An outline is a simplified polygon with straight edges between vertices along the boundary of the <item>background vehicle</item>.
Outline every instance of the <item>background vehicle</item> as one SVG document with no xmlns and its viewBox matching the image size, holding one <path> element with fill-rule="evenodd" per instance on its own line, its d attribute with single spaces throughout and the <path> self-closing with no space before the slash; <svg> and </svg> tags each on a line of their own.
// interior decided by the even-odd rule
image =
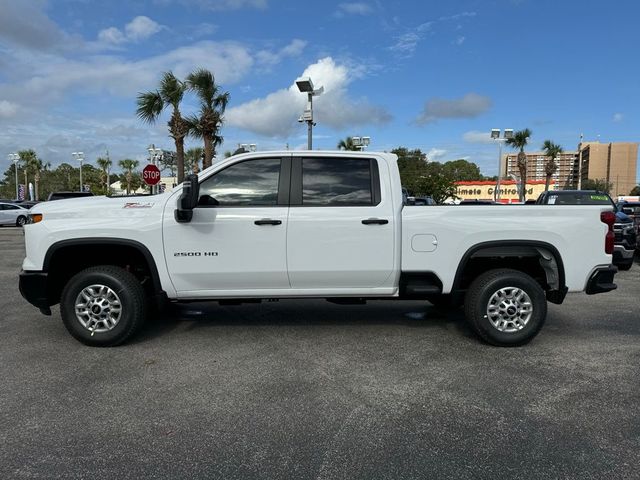
<svg viewBox="0 0 640 480">
<path fill-rule="evenodd" d="M 618 211 L 620 211 L 627 215 L 634 223 L 636 233 L 636 237 L 640 236 L 640 202 L 622 201 L 617 204 Z M 636 249 L 640 251 L 640 243 L 636 242 Z"/>
<path fill-rule="evenodd" d="M 28 209 L 16 204 L 10 203 L 0 203 L 0 225 L 5 225 L 22 226 L 26 224 L 28 219 L 29 211 Z"/>
<path fill-rule="evenodd" d="M 385 153 L 363 152 L 284 151 L 247 153 L 223 160 L 187 180 L 172 192 L 148 197 L 75 199 L 39 204 L 31 211 L 35 222 L 25 227 L 26 256 L 20 278 L 21 295 L 46 314 L 59 302 L 64 325 L 75 338 L 89 345 L 106 346 L 121 344 L 141 327 L 150 300 L 240 302 L 284 298 L 323 298 L 339 304 L 362 303 L 370 299 L 450 299 L 452 306 L 464 304 L 466 320 L 481 338 L 496 346 L 518 346 L 530 341 L 543 327 L 548 301 L 561 304 L 568 292 L 602 293 L 617 288 L 613 281 L 616 270 L 612 265 L 614 213 L 606 206 L 559 207 L 553 212 L 542 206 L 478 205 L 472 209 L 437 206 L 426 208 L 404 207 L 396 155 Z"/>
<path fill-rule="evenodd" d="M 51 192 L 47 200 L 49 201 L 65 199 L 73 198 L 86 197 L 90 197 L 95 195 L 91 192 L 69 191 L 62 191 L 60 192 Z"/>
<path fill-rule="evenodd" d="M 545 191 L 538 197 L 537 204 L 554 205 L 610 205 L 615 213 L 616 219 L 614 226 L 615 242 L 613 257 L 613 263 L 622 270 L 628 270 L 633 266 L 635 250 L 637 246 L 637 234 L 633 220 L 616 205 L 607 193 L 594 190 L 556 190 L 552 191 Z"/>
</svg>

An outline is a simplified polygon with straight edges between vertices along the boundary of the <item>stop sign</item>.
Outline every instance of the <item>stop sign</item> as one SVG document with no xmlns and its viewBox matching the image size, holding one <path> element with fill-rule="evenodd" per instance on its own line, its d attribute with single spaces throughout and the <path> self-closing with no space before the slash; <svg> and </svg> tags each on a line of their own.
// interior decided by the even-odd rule
<svg viewBox="0 0 640 480">
<path fill-rule="evenodd" d="M 156 185 L 160 180 L 160 171 L 157 166 L 152 164 L 149 164 L 144 167 L 142 174 L 143 180 L 147 185 Z"/>
</svg>

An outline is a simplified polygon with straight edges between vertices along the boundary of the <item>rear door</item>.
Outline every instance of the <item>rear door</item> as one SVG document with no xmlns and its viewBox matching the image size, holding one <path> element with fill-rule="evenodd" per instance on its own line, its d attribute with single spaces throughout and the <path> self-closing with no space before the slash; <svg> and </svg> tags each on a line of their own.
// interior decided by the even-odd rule
<svg viewBox="0 0 640 480">
<path fill-rule="evenodd" d="M 388 171 L 380 176 L 380 169 L 387 168 L 387 164 L 375 158 L 338 156 L 294 158 L 292 165 L 291 193 L 287 242 L 288 273 L 292 288 L 301 289 L 333 289 L 337 288 L 363 290 L 378 287 L 388 286 L 394 267 L 394 218 Z"/>
</svg>

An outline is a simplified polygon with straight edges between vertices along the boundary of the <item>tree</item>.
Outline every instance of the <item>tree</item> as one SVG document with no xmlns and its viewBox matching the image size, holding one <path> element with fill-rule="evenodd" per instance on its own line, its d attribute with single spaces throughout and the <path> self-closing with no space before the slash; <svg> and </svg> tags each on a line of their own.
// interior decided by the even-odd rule
<svg viewBox="0 0 640 480">
<path fill-rule="evenodd" d="M 339 150 L 350 151 L 359 151 L 359 149 L 353 142 L 353 138 L 350 136 L 348 136 L 344 139 L 340 140 L 338 144 L 337 145 L 337 149 Z"/>
<path fill-rule="evenodd" d="M 169 134 L 174 140 L 176 148 L 177 179 L 178 183 L 182 183 L 184 179 L 184 139 L 190 130 L 187 122 L 182 116 L 179 108 L 186 89 L 185 83 L 181 81 L 170 71 L 164 73 L 161 79 L 159 89 L 155 91 L 140 93 L 137 98 L 137 116 L 143 121 L 152 125 L 157 120 L 164 109 L 168 107 L 172 107 L 172 114 L 168 124 Z"/>
<path fill-rule="evenodd" d="M 558 168 L 558 165 L 556 160 L 558 156 L 563 152 L 563 148 L 559 145 L 554 143 L 550 140 L 545 140 L 542 148 L 547 158 L 547 162 L 545 164 L 545 191 L 548 191 L 551 179 L 551 178 Z"/>
<path fill-rule="evenodd" d="M 631 191 L 629 195 L 634 196 L 640 196 L 640 185 L 636 185 Z"/>
<path fill-rule="evenodd" d="M 512 138 L 507 139 L 505 143 L 515 149 L 520 149 L 517 158 L 517 164 L 520 178 L 519 193 L 519 201 L 524 202 L 526 198 L 527 166 L 527 158 L 524 149 L 527 145 L 528 141 L 532 134 L 531 130 L 527 128 L 516 132 L 515 132 Z"/>
<path fill-rule="evenodd" d="M 462 159 L 451 161 L 443 163 L 443 171 L 455 181 L 470 181 L 483 180 L 484 178 L 480 171 L 480 168 L 475 163 Z"/>
<path fill-rule="evenodd" d="M 21 161 L 23 162 L 25 171 L 25 187 L 28 187 L 27 176 L 27 172 L 32 173 L 34 180 L 34 198 L 37 202 L 39 199 L 39 185 L 41 176 L 41 172 L 43 168 L 43 163 L 41 159 L 39 159 L 36 153 L 32 148 L 27 150 L 23 150 L 18 152 Z"/>
<path fill-rule="evenodd" d="M 199 147 L 191 148 L 185 153 L 185 171 L 196 174 L 200 171 L 199 165 L 201 160 L 203 160 L 204 156 L 204 152 L 203 148 Z"/>
<path fill-rule="evenodd" d="M 419 196 L 427 195 L 432 197 L 436 203 L 441 203 L 448 198 L 456 198 L 456 189 L 455 180 L 452 175 L 451 171 L 447 171 L 443 165 L 437 162 L 427 162 L 427 157 L 420 149 L 410 150 L 403 147 L 399 147 L 391 151 L 398 156 L 398 165 L 400 173 L 402 186 L 406 188 L 412 195 Z"/>
<path fill-rule="evenodd" d="M 613 184 L 605 179 L 587 179 L 582 182 L 582 188 L 586 190 L 596 190 L 601 192 L 610 193 L 613 187 Z"/>
<path fill-rule="evenodd" d="M 109 172 L 110 168 L 112 165 L 112 161 L 108 157 L 104 158 L 105 157 L 100 157 L 95 161 L 98 165 L 102 172 L 102 181 L 105 186 L 105 194 L 108 195 L 110 191 Z"/>
<path fill-rule="evenodd" d="M 218 134 L 223 122 L 223 116 L 230 97 L 229 92 L 220 92 L 220 86 L 216 85 L 214 75 L 208 70 L 200 68 L 189 74 L 186 79 L 186 86 L 197 95 L 200 101 L 200 109 L 199 114 L 188 117 L 189 134 L 197 138 L 202 138 L 204 142 L 204 150 L 203 169 L 208 168 L 212 163 L 216 148 L 222 143 L 223 137 Z"/>
<path fill-rule="evenodd" d="M 123 174 L 126 185 L 126 192 L 128 196 L 131 192 L 131 188 L 133 179 L 133 171 L 139 164 L 138 160 L 127 159 L 123 159 L 118 162 L 119 166 L 125 171 L 124 176 Z"/>
</svg>

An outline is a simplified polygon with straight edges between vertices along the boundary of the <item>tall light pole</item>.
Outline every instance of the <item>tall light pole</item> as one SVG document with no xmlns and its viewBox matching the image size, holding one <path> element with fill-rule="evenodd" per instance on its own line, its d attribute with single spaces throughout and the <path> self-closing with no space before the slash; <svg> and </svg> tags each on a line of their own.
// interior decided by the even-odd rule
<svg viewBox="0 0 640 480">
<path fill-rule="evenodd" d="M 353 138 L 352 136 L 352 141 L 353 145 L 357 147 L 359 151 L 364 151 L 366 148 L 370 143 L 370 137 L 368 136 L 354 136 Z"/>
<path fill-rule="evenodd" d="M 157 166 L 157 162 L 162 159 L 163 150 L 159 148 L 156 148 L 154 144 L 151 144 L 148 148 L 150 162 L 155 166 Z M 152 185 L 151 188 L 151 194 L 157 193 L 158 185 Z"/>
<path fill-rule="evenodd" d="M 496 187 L 494 194 L 494 200 L 499 202 L 500 198 L 501 180 L 502 148 L 502 144 L 507 140 L 513 138 L 513 129 L 504 129 L 504 135 L 501 139 L 501 129 L 491 129 L 491 138 L 498 143 L 498 167 Z"/>
<path fill-rule="evenodd" d="M 84 158 L 84 153 L 82 152 L 72 152 L 72 156 L 80 163 L 79 173 L 80 183 L 80 189 L 78 189 L 82 192 L 84 191 L 83 184 L 82 170 L 82 166 Z"/>
<path fill-rule="evenodd" d="M 313 97 L 322 94 L 324 91 L 324 86 L 314 90 L 314 86 L 310 77 L 303 77 L 296 80 L 296 85 L 301 93 L 307 93 L 307 106 L 302 115 L 298 120 L 300 122 L 307 122 L 308 140 L 308 150 L 312 150 L 312 130 L 315 125 L 313 118 Z"/>
<path fill-rule="evenodd" d="M 8 154 L 8 159 L 13 162 L 14 166 L 15 174 L 15 188 L 16 194 L 15 198 L 17 201 L 19 196 L 18 185 L 18 163 L 20 160 L 20 156 L 16 153 L 12 153 Z"/>
</svg>

